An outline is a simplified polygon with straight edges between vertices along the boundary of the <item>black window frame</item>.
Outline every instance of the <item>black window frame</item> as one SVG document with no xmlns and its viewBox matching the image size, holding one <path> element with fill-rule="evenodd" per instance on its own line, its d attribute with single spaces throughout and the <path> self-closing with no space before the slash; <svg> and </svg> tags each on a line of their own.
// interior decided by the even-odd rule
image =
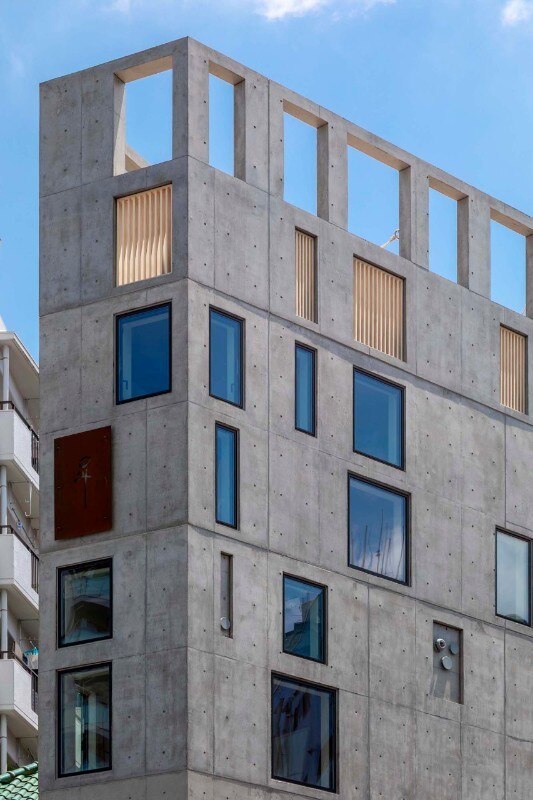
<svg viewBox="0 0 533 800">
<path fill-rule="evenodd" d="M 502 527 L 496 527 L 494 541 L 495 567 L 494 598 L 494 606 L 495 616 L 523 627 L 532 628 L 533 622 L 533 541 L 526 536 L 508 530 Z M 525 542 L 528 546 L 528 593 L 529 597 L 528 610 L 528 622 L 521 622 L 508 616 L 498 613 L 498 535 L 499 533 Z"/>
<path fill-rule="evenodd" d="M 86 562 L 81 562 L 73 564 L 62 565 L 57 568 L 57 580 L 56 584 L 57 588 L 56 615 L 56 643 L 57 649 L 61 649 L 65 648 L 93 643 L 99 641 L 106 641 L 113 638 L 113 597 L 114 593 L 113 572 L 113 557 L 97 559 Z M 61 578 L 63 571 L 75 569 L 87 569 L 104 566 L 109 565 L 110 585 L 110 631 L 109 635 L 101 637 L 95 637 L 77 642 L 61 642 L 61 625 L 63 605 L 61 586 Z"/>
<path fill-rule="evenodd" d="M 77 777 L 86 775 L 111 771 L 113 768 L 113 670 L 112 661 L 106 660 L 104 661 L 58 670 L 56 674 L 56 706 L 57 710 L 56 731 L 56 766 L 58 779 L 69 777 Z M 75 672 L 88 672 L 99 667 L 108 667 L 109 673 L 109 766 L 87 770 L 72 772 L 62 772 L 61 768 L 62 742 L 62 723 L 63 709 L 61 695 L 61 680 L 63 675 L 69 674 Z"/>
<path fill-rule="evenodd" d="M 338 767 L 339 747 L 338 741 L 339 737 L 338 700 L 338 689 L 305 679 L 273 671 L 271 675 L 270 710 L 270 732 L 271 778 L 277 781 L 305 787 L 316 791 L 336 794 L 338 790 L 339 771 Z M 333 788 L 327 788 L 321 787 L 301 781 L 291 780 L 285 777 L 279 777 L 274 774 L 274 749 L 273 745 L 274 735 L 273 695 L 274 691 L 274 683 L 276 679 L 290 683 L 298 687 L 317 689 L 328 693 L 332 699 L 333 709 L 333 723 L 334 736 L 331 759 L 333 778 Z"/>
<path fill-rule="evenodd" d="M 282 600 L 283 604 L 282 617 L 282 651 L 286 654 L 298 658 L 302 658 L 307 661 L 311 661 L 316 663 L 327 664 L 328 650 L 327 646 L 328 640 L 327 631 L 328 633 L 328 586 L 291 573 L 282 572 Z M 285 584 L 286 578 L 321 589 L 323 593 L 323 617 L 322 646 L 323 658 L 321 659 L 306 656 L 290 651 L 285 648 Z"/>
<path fill-rule="evenodd" d="M 371 372 L 360 367 L 354 365 L 353 369 L 352 384 L 352 448 L 353 452 L 377 462 L 385 464 L 393 468 L 401 471 L 405 471 L 406 454 L 406 391 L 404 386 L 388 379 L 378 376 Z M 364 452 L 355 447 L 355 413 L 356 409 L 355 396 L 356 392 L 355 387 L 355 373 L 359 373 L 399 390 L 401 395 L 401 460 L 399 465 Z"/>
<path fill-rule="evenodd" d="M 115 405 L 121 405 L 171 393 L 173 389 L 173 376 L 172 363 L 173 349 L 172 344 L 173 340 L 172 331 L 173 326 L 172 311 L 172 300 L 161 302 L 144 306 L 119 313 L 115 315 L 115 340 L 114 357 L 115 361 L 114 365 L 115 379 Z M 154 392 L 134 397 L 121 400 L 119 398 L 119 330 L 120 320 L 129 316 L 133 316 L 138 313 L 145 311 L 164 307 L 168 308 L 168 340 L 169 350 L 168 359 L 169 381 L 169 388 L 162 391 Z"/>
<path fill-rule="evenodd" d="M 370 575 L 404 586 L 410 587 L 412 582 L 411 533 L 411 526 L 412 516 L 411 507 L 412 497 L 410 493 L 404 490 L 396 488 L 382 482 L 374 480 L 351 471 L 349 470 L 347 480 L 347 562 L 349 568 L 357 570 L 362 573 Z M 400 580 L 350 563 L 350 482 L 352 478 L 356 480 L 382 489 L 405 498 L 405 580 Z"/>
<path fill-rule="evenodd" d="M 240 430 L 232 426 L 215 420 L 215 457 L 214 461 L 215 481 L 215 523 L 235 530 L 239 530 L 240 518 Z M 235 487 L 234 506 L 235 524 L 231 524 L 227 522 L 219 520 L 217 515 L 218 501 L 218 471 L 217 466 L 218 442 L 217 431 L 220 427 L 235 434 L 234 441 L 234 450 L 235 458 L 234 475 Z"/>
<path fill-rule="evenodd" d="M 208 366 L 209 370 L 208 382 L 209 384 L 209 396 L 213 398 L 237 408 L 245 409 L 245 367 L 246 363 L 245 344 L 245 328 L 246 320 L 243 318 L 226 311 L 210 304 L 209 309 L 209 362 Z M 211 359 L 212 347 L 211 322 L 212 312 L 216 313 L 238 322 L 240 327 L 240 374 L 240 389 L 241 403 L 236 403 L 213 393 L 211 381 Z"/>
<path fill-rule="evenodd" d="M 299 431 L 305 434 L 316 438 L 317 434 L 317 349 L 297 341 L 295 341 L 294 358 L 294 420 L 295 430 Z M 312 359 L 312 431 L 307 430 L 297 425 L 298 391 L 297 366 L 297 353 L 298 349 L 305 350 L 311 353 Z"/>
</svg>

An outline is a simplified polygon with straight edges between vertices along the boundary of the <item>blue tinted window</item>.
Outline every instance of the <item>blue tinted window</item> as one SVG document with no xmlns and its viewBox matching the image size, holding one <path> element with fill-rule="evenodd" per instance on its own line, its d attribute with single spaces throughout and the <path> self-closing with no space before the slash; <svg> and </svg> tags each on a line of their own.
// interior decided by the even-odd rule
<svg viewBox="0 0 533 800">
<path fill-rule="evenodd" d="M 402 582 L 407 583 L 407 498 L 403 495 L 393 491 L 350 476 L 349 485 L 349 565 Z"/>
<path fill-rule="evenodd" d="M 170 304 L 166 304 L 118 316 L 117 327 L 117 402 L 124 402 L 170 391 Z"/>
<path fill-rule="evenodd" d="M 286 576 L 284 580 L 284 651 L 294 655 L 319 661 L 325 661 L 325 588 L 311 583 Z"/>
<path fill-rule="evenodd" d="M 210 394 L 217 398 L 242 407 L 242 321 L 212 309 L 210 313 Z"/>
<path fill-rule="evenodd" d="M 59 645 L 77 644 L 111 637 L 111 561 L 107 560 L 76 566 L 62 568 L 59 573 Z"/>
<path fill-rule="evenodd" d="M 529 541 L 497 531 L 497 573 L 496 610 L 497 614 L 517 622 L 529 624 L 530 620 L 530 572 L 529 557 L 530 545 Z"/>
<path fill-rule="evenodd" d="M 326 790 L 335 791 L 336 776 L 335 772 L 336 746 L 336 700 L 334 691 L 298 681 L 274 676 L 272 682 L 272 762 L 273 778 L 301 784 Z"/>
<path fill-rule="evenodd" d="M 354 450 L 398 467 L 403 467 L 403 392 L 401 388 L 361 372 L 354 370 Z"/>
<path fill-rule="evenodd" d="M 295 354 L 295 425 L 297 429 L 315 435 L 315 351 L 301 345 L 297 344 Z"/>
<path fill-rule="evenodd" d="M 217 424 L 216 429 L 216 453 L 215 457 L 216 465 L 216 522 L 235 527 L 237 526 L 237 431 Z"/>
</svg>

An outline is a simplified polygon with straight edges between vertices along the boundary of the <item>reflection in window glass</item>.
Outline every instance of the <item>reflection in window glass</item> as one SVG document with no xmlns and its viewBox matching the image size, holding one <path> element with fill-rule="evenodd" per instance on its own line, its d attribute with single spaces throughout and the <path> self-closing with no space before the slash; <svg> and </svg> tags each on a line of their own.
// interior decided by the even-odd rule
<svg viewBox="0 0 533 800">
<path fill-rule="evenodd" d="M 63 568 L 59 571 L 59 645 L 61 646 L 111 637 L 111 560 Z"/>
<path fill-rule="evenodd" d="M 118 403 L 164 393 L 170 391 L 170 303 L 122 315 L 117 318 L 117 399 Z"/>
<path fill-rule="evenodd" d="M 215 487 L 216 501 L 216 522 L 233 527 L 237 527 L 237 431 L 216 423 L 216 429 L 215 460 L 216 464 Z"/>
<path fill-rule="evenodd" d="M 315 436 L 315 361 L 316 353 L 312 349 L 296 344 L 295 355 L 295 428 Z"/>
<path fill-rule="evenodd" d="M 373 377 L 355 369 L 354 374 L 354 450 L 401 468 L 403 461 L 403 393 L 401 388 Z"/>
<path fill-rule="evenodd" d="M 272 683 L 272 758 L 273 778 L 302 784 L 327 790 L 335 791 L 336 727 L 335 693 L 331 690 L 321 688 L 302 682 L 274 676 Z"/>
<path fill-rule="evenodd" d="M 530 618 L 529 551 L 530 547 L 529 541 L 497 531 L 497 596 L 496 600 L 497 614 L 520 623 L 530 624 Z"/>
<path fill-rule="evenodd" d="M 238 406 L 242 406 L 242 321 L 212 309 L 210 313 L 210 395 Z"/>
<path fill-rule="evenodd" d="M 291 654 L 319 661 L 324 661 L 325 655 L 325 588 L 308 582 L 285 576 L 284 581 L 284 651 Z"/>
<path fill-rule="evenodd" d="M 111 763 L 111 664 L 93 666 L 59 673 L 59 703 L 60 733 L 59 752 L 60 759 L 59 770 L 61 776 L 99 770 L 110 769 Z"/>
<path fill-rule="evenodd" d="M 357 567 L 405 583 L 407 579 L 407 499 L 403 495 L 351 476 L 349 482 L 349 566 Z"/>
</svg>

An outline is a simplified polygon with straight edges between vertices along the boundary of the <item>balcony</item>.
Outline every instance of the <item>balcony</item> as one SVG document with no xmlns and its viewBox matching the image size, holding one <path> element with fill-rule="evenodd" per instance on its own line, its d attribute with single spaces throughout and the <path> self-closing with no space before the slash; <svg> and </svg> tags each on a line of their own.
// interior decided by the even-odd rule
<svg viewBox="0 0 533 800">
<path fill-rule="evenodd" d="M 8 481 L 13 484 L 13 490 L 21 507 L 33 518 L 38 518 L 39 514 L 39 439 L 37 434 L 17 410 L 12 402 L 0 402 L 0 464 L 6 466 Z"/>
<path fill-rule="evenodd" d="M 0 588 L 6 588 L 9 593 L 9 606 L 19 619 L 30 620 L 38 620 L 38 598 L 39 560 L 37 555 L 15 530 L 9 526 L 0 527 Z"/>
<path fill-rule="evenodd" d="M 37 675 L 30 668 L 14 657 L 0 659 L 0 714 L 7 714 L 9 721 L 9 727 L 16 738 L 30 738 L 36 736 L 38 726 L 37 707 L 38 690 Z"/>
</svg>

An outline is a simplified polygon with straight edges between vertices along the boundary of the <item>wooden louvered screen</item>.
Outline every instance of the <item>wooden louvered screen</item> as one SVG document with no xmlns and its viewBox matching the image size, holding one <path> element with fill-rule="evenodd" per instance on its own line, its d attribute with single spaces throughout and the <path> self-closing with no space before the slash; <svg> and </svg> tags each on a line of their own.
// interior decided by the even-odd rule
<svg viewBox="0 0 533 800">
<path fill-rule="evenodd" d="M 526 337 L 500 325 L 500 400 L 501 404 L 522 413 L 526 413 L 526 377 L 527 373 L 526 362 Z"/>
<path fill-rule="evenodd" d="M 380 351 L 399 359 L 404 359 L 404 280 L 381 269 L 354 258 L 354 338 L 358 341 Z"/>
<path fill-rule="evenodd" d="M 168 185 L 116 199 L 116 285 L 118 286 L 166 274 L 171 272 L 172 252 L 172 186 Z"/>
<path fill-rule="evenodd" d="M 295 247 L 296 275 L 296 314 L 301 317 L 313 322 L 317 322 L 317 298 L 316 275 L 316 238 L 297 229 Z"/>
</svg>

